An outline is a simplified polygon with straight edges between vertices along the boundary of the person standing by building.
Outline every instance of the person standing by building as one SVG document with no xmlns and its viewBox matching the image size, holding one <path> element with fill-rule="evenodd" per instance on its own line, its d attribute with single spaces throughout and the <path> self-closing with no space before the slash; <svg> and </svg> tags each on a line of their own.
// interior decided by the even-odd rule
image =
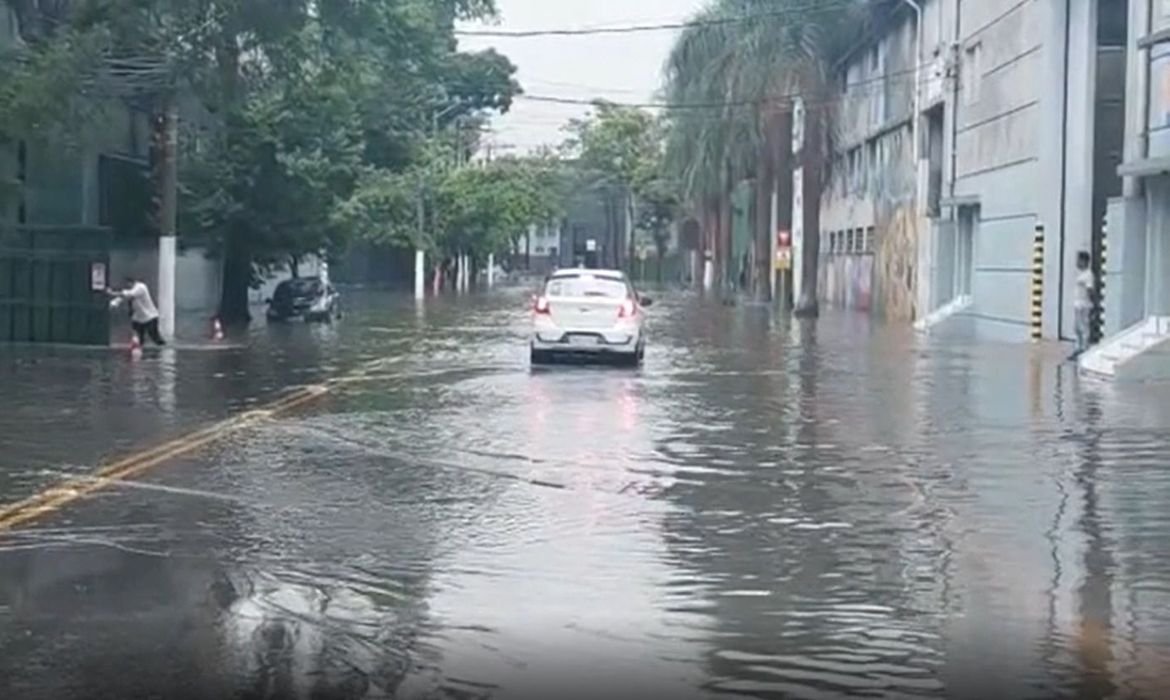
<svg viewBox="0 0 1170 700">
<path fill-rule="evenodd" d="M 146 284 L 132 276 L 126 276 L 125 281 L 126 288 L 119 291 L 107 289 L 107 293 L 114 297 L 113 306 L 116 307 L 124 301 L 129 301 L 131 308 L 131 323 L 140 345 L 144 344 L 147 334 L 155 344 L 162 346 L 166 344 L 159 331 L 159 314 Z"/>
<path fill-rule="evenodd" d="M 1076 358 L 1087 350 L 1091 332 L 1091 323 L 1094 291 L 1096 287 L 1095 277 L 1091 269 L 1091 255 L 1086 251 L 1078 251 L 1076 265 L 1078 271 L 1075 278 L 1076 289 L 1074 301 L 1076 345 L 1072 358 Z"/>
</svg>

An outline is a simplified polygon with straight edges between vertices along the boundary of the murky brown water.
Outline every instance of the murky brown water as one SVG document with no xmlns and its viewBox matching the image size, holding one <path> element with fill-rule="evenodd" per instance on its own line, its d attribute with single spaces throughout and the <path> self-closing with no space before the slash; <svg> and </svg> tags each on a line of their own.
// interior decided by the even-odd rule
<svg viewBox="0 0 1170 700">
<path fill-rule="evenodd" d="M 1079 381 L 1066 366 L 1027 347 L 977 343 L 961 330 L 929 340 L 852 315 L 827 314 L 814 327 L 772 320 L 763 308 L 708 306 L 682 295 L 666 295 L 653 309 L 653 340 L 642 371 L 571 367 L 529 371 L 524 296 L 518 291 L 425 308 L 378 295 L 350 301 L 358 309 L 333 328 L 296 326 L 256 331 L 245 349 L 167 353 L 132 364 L 121 356 L 6 355 L 0 501 L 11 501 L 66 473 L 84 473 L 101 453 L 147 443 L 255 405 L 280 387 L 369 370 L 298 415 L 272 422 L 0 540 L 0 697 L 652 697 L 1163 697 L 1170 650 L 1170 391 L 1160 387 L 1112 388 Z"/>
</svg>

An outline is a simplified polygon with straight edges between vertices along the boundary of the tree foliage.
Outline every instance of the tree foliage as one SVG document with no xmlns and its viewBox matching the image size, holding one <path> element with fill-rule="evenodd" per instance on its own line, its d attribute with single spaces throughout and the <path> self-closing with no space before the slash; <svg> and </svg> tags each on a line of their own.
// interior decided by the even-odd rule
<svg viewBox="0 0 1170 700">
<path fill-rule="evenodd" d="M 804 226 L 815 248 L 820 191 L 832 133 L 821 126 L 831 122 L 829 67 L 877 6 L 890 6 L 888 0 L 858 0 L 821 7 L 798 0 L 713 0 L 677 38 L 665 67 L 667 101 L 696 107 L 671 112 L 667 130 L 667 162 L 680 176 L 682 191 L 690 210 L 703 221 L 707 250 L 714 253 L 717 277 L 729 261 L 731 192 L 740 181 L 752 179 L 755 185 L 754 226 L 757 266 L 756 289 L 763 293 L 770 263 L 767 253 L 771 231 L 765 209 L 775 191 L 783 202 L 791 201 L 793 111 L 798 100 L 805 105 L 810 127 L 801 156 L 805 172 L 806 221 Z M 815 258 L 808 257 L 804 279 L 814 287 L 803 292 L 815 299 Z"/>
<path fill-rule="evenodd" d="M 426 166 L 431 132 L 456 119 L 475 124 L 487 111 L 505 112 L 520 89 L 510 60 L 496 52 L 459 53 L 453 34 L 455 20 L 488 17 L 496 11 L 491 0 L 7 0 L 19 17 L 25 40 L 0 60 L 0 136 L 43 135 L 52 121 L 66 128 L 84 123 L 79 107 L 111 99 L 133 99 L 158 111 L 167 100 L 181 99 L 186 130 L 180 168 L 182 234 L 202 237 L 225 257 L 225 283 L 221 312 L 227 320 L 247 318 L 246 288 L 255 278 L 255 266 L 311 252 L 342 250 L 353 232 L 370 235 L 373 212 L 405 212 L 406 182 Z M 392 241 L 404 240 L 409 229 L 402 215 L 382 226 Z"/>
<path fill-rule="evenodd" d="M 351 197 L 337 209 L 337 224 L 365 240 L 402 246 L 419 247 L 441 256 L 465 253 L 477 256 L 505 251 L 530 225 L 551 221 L 561 213 L 564 193 L 562 168 L 557 161 L 541 157 L 507 158 L 477 166 L 449 167 L 452 150 L 433 143 L 426 159 L 403 173 L 369 171 Z M 419 221 L 420 197 L 423 205 L 423 222 Z"/>
<path fill-rule="evenodd" d="M 563 146 L 565 151 L 576 159 L 578 166 L 597 180 L 639 191 L 658 176 L 662 149 L 662 131 L 656 116 L 643 109 L 597 100 L 593 113 L 584 118 L 570 120 L 566 128 L 568 136 Z"/>
</svg>

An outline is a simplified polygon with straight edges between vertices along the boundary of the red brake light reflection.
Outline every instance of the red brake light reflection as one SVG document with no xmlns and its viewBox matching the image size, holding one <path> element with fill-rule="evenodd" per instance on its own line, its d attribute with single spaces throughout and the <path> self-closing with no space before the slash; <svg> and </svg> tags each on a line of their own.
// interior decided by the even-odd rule
<svg viewBox="0 0 1170 700">
<path fill-rule="evenodd" d="M 636 312 L 636 306 L 633 300 L 627 299 L 622 304 L 619 310 L 619 318 L 629 318 L 634 316 Z"/>
<path fill-rule="evenodd" d="M 538 314 L 545 314 L 549 313 L 549 303 L 547 297 L 541 296 L 536 299 L 534 306 L 534 312 Z"/>
</svg>

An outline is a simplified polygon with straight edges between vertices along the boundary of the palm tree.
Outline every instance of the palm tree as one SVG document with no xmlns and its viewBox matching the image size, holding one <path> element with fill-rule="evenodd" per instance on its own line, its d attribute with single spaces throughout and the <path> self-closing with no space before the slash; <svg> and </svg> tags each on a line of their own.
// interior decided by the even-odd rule
<svg viewBox="0 0 1170 700">
<path fill-rule="evenodd" d="M 726 51 L 727 36 L 722 26 L 715 23 L 722 19 L 720 8 L 713 6 L 702 11 L 676 41 L 666 65 L 666 98 L 671 104 L 696 105 L 695 109 L 677 109 L 668 115 L 667 163 L 679 176 L 684 196 L 702 226 L 702 248 L 709 262 L 704 269 L 704 286 L 711 280 L 706 279 L 722 267 L 723 211 L 728 205 L 723 196 L 727 189 L 725 164 L 727 155 L 728 134 L 721 120 L 715 119 L 697 105 L 718 104 L 722 101 L 721 81 L 717 70 Z"/>
<path fill-rule="evenodd" d="M 729 203 L 725 196 L 740 179 L 755 178 L 754 219 L 755 259 L 753 286 L 758 296 L 767 296 L 771 271 L 770 249 L 773 226 L 770 215 L 772 197 L 779 199 L 777 228 L 790 228 L 793 181 L 793 112 L 798 96 L 805 107 L 804 147 L 800 153 L 803 181 L 805 254 L 801 261 L 805 289 L 800 290 L 799 313 L 815 314 L 820 197 L 828 170 L 832 132 L 822 127 L 831 121 L 828 68 L 845 38 L 855 36 L 856 20 L 867 3 L 813 7 L 805 0 L 718 0 L 699 14 L 677 40 L 666 67 L 667 100 L 680 105 L 720 105 L 713 110 L 684 109 L 670 121 L 669 152 L 684 174 L 684 195 L 694 205 L 708 230 L 714 204 L 716 218 L 723 222 Z M 721 223 L 714 228 L 721 237 L 726 234 Z"/>
</svg>

